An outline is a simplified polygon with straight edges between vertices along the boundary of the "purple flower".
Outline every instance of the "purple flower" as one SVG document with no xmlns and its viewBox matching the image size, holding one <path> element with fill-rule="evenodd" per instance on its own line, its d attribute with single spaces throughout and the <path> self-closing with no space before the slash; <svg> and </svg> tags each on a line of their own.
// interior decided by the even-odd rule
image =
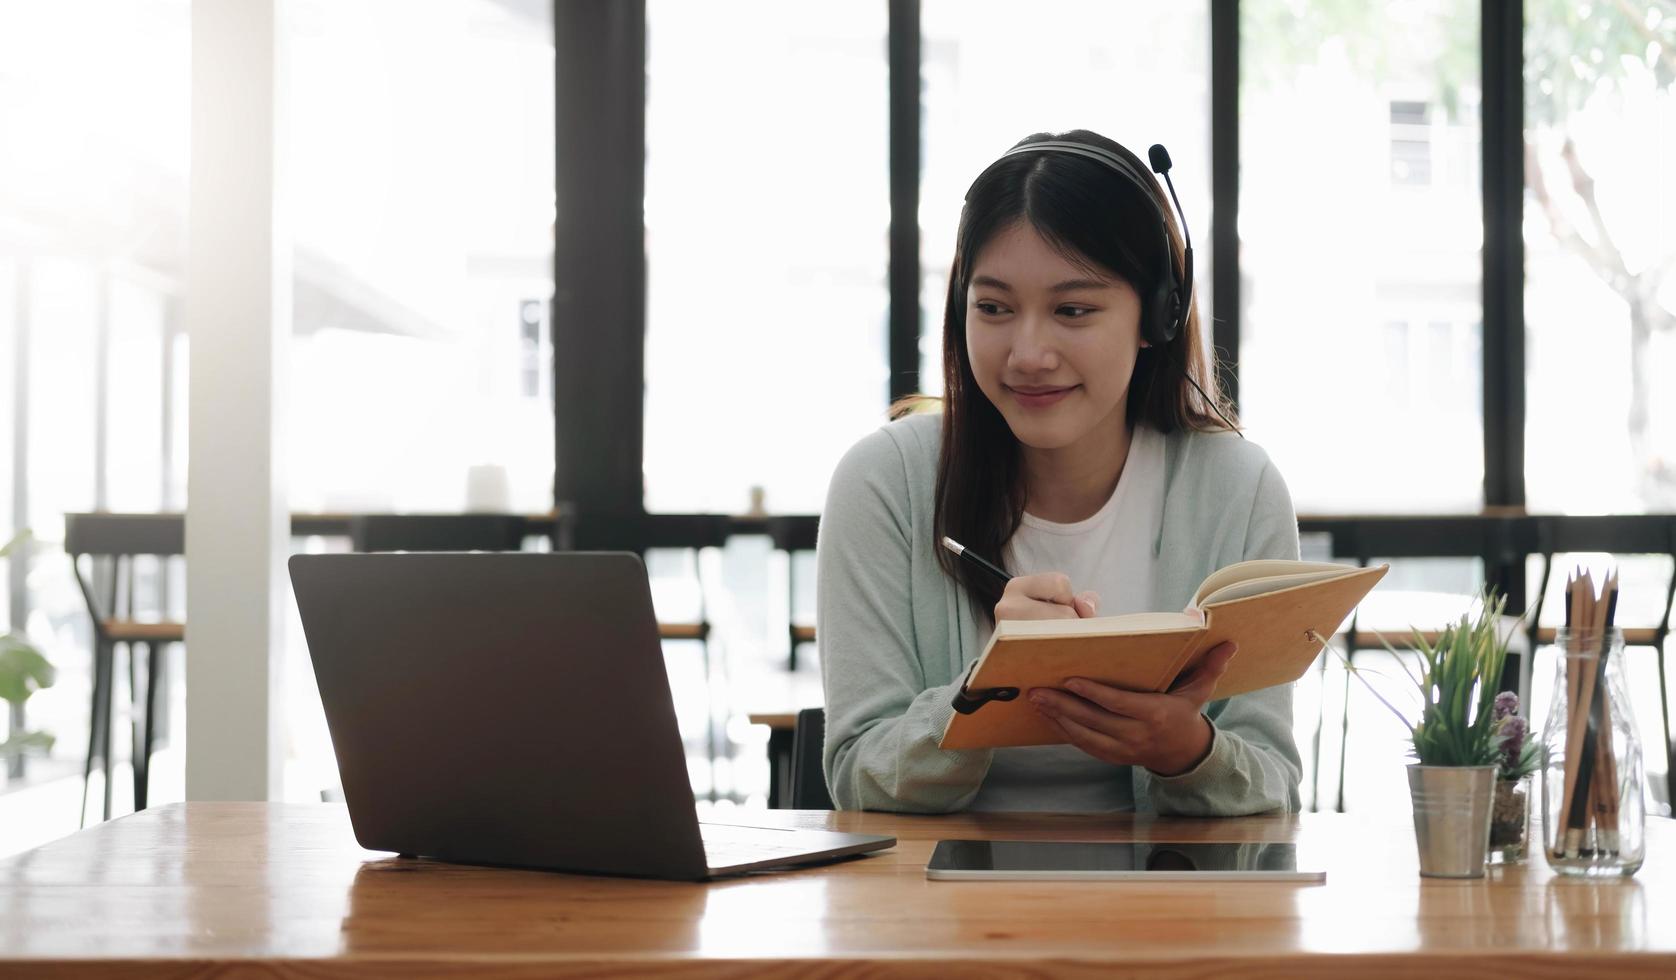
<svg viewBox="0 0 1676 980">
<path fill-rule="evenodd" d="M 1504 736 L 1501 748 L 1503 759 L 1501 765 L 1505 771 L 1511 772 L 1517 769 L 1528 729 L 1526 719 L 1517 715 L 1509 715 L 1502 720 L 1496 728 Z"/>
<path fill-rule="evenodd" d="M 1497 694 L 1494 702 L 1493 721 L 1500 723 L 1503 719 L 1517 715 L 1519 704 L 1517 693 L 1505 691 Z"/>
</svg>

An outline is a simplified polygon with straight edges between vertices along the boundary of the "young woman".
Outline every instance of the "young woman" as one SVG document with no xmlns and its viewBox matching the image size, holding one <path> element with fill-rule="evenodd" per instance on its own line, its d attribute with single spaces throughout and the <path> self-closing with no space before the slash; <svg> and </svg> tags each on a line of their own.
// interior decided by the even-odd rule
<svg viewBox="0 0 1676 980">
<path fill-rule="evenodd" d="M 1287 685 L 1206 703 L 1235 650 L 1229 643 L 1214 650 L 1198 672 L 1167 694 L 1138 694 L 1082 679 L 1024 693 L 1068 738 L 1058 746 L 944 752 L 937 745 L 965 670 L 984 650 L 995 621 L 1182 609 L 1208 573 L 1242 559 L 1298 557 L 1297 525 L 1286 486 L 1261 449 L 1228 429 L 1205 361 L 1182 238 L 1167 200 L 1146 166 L 1121 146 L 1089 131 L 1029 136 L 976 178 L 962 211 L 944 321 L 944 408 L 940 414 L 908 414 L 864 438 L 841 460 L 832 479 L 819 533 L 817 632 L 821 639 L 826 705 L 825 775 L 838 807 L 941 813 L 960 809 L 1154 812 L 1227 816 L 1297 808 L 1300 765 L 1292 734 L 1292 693 Z M 1015 577 L 1001 592 L 939 545 L 944 535 L 1001 564 Z"/>
</svg>

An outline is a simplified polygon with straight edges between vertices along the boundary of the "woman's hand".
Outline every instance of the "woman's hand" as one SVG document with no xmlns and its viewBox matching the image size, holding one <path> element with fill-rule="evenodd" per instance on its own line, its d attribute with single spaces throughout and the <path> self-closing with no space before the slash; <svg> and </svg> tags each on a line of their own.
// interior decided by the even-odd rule
<svg viewBox="0 0 1676 980">
<path fill-rule="evenodd" d="M 1091 591 L 1073 593 L 1069 578 L 1061 572 L 1016 576 L 1010 580 L 994 610 L 995 620 L 1025 620 L 1089 618 L 1096 616 L 1099 596 Z"/>
<path fill-rule="evenodd" d="M 1209 651 L 1189 679 L 1163 694 L 1130 692 L 1083 678 L 1070 678 L 1062 689 L 1033 687 L 1027 694 L 1035 708 L 1064 732 L 1069 742 L 1094 758 L 1115 765 L 1140 765 L 1166 777 L 1193 770 L 1210 752 L 1215 728 L 1201 712 L 1238 647 L 1227 641 Z"/>
</svg>

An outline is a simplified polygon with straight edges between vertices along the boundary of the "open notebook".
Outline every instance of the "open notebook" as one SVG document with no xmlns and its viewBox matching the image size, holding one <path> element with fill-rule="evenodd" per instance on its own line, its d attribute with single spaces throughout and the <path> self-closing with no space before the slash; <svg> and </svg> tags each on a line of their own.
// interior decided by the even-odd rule
<svg viewBox="0 0 1676 980">
<path fill-rule="evenodd" d="M 972 667 L 939 744 L 947 749 L 1056 744 L 1064 741 L 1061 732 L 1018 695 L 1032 687 L 1057 687 L 1070 677 L 1085 677 L 1133 691 L 1165 691 L 1195 667 L 1204 653 L 1227 639 L 1240 647 L 1213 696 L 1221 698 L 1298 680 L 1321 651 L 1321 638 L 1330 637 L 1389 568 L 1280 560 L 1257 560 L 1233 564 L 1206 577 L 1183 613 L 1144 613 L 1071 620 L 1004 620 L 998 623 L 988 646 Z"/>
</svg>

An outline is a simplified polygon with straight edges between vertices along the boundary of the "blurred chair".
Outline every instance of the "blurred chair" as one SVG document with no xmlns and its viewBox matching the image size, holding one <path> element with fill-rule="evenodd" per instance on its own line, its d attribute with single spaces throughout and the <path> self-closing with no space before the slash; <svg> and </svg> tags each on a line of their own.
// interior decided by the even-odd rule
<svg viewBox="0 0 1676 980">
<path fill-rule="evenodd" d="M 92 621 L 94 641 L 89 743 L 84 773 L 81 822 L 84 826 L 87 797 L 95 758 L 102 763 L 104 782 L 103 818 L 109 820 L 112 814 L 112 721 L 115 651 L 119 644 L 127 648 L 130 703 L 139 701 L 137 666 L 141 649 L 146 653 L 146 677 L 143 709 L 136 704 L 132 711 L 131 753 L 136 811 L 146 809 L 149 783 L 149 763 L 156 735 L 159 700 L 169 644 L 184 642 L 185 623 L 164 621 L 140 621 L 135 618 L 135 559 L 146 555 L 157 558 L 161 567 L 170 559 L 184 555 L 185 516 L 178 514 L 124 514 L 90 513 L 65 515 L 65 548 Z"/>
<path fill-rule="evenodd" d="M 787 808 L 792 797 L 792 775 L 794 768 L 795 733 L 798 720 L 797 712 L 751 712 L 747 717 L 750 724 L 767 726 L 770 730 L 767 748 L 769 770 L 768 809 Z"/>
<path fill-rule="evenodd" d="M 641 556 L 643 562 L 652 550 L 675 550 L 691 552 L 697 577 L 699 609 L 695 620 L 667 620 L 659 617 L 658 630 L 660 641 L 692 641 L 700 644 L 705 691 L 705 754 L 711 777 L 710 798 L 716 798 L 716 761 L 718 757 L 718 732 L 712 695 L 715 679 L 711 645 L 712 625 L 708 617 L 708 601 L 699 569 L 700 555 L 707 549 L 724 547 L 732 531 L 727 515 L 666 515 L 587 513 L 564 507 L 560 526 L 577 550 L 629 551 Z"/>
<path fill-rule="evenodd" d="M 774 548 L 787 555 L 788 605 L 788 643 L 787 670 L 793 672 L 797 671 L 800 646 L 816 643 L 815 625 L 797 620 L 797 584 L 796 572 L 799 554 L 812 554 L 816 547 L 818 519 L 806 517 L 775 517 L 768 521 L 768 531 Z"/>
<path fill-rule="evenodd" d="M 1626 649 L 1635 646 L 1651 647 L 1655 654 L 1658 673 L 1662 739 L 1666 765 L 1666 800 L 1676 809 L 1676 743 L 1672 739 L 1665 655 L 1673 603 L 1676 603 L 1676 520 L 1664 519 L 1662 537 L 1649 538 L 1643 519 L 1610 516 L 1536 519 L 1536 549 L 1542 560 L 1542 575 L 1535 606 L 1526 623 L 1532 647 L 1556 642 L 1556 628 L 1540 626 L 1539 621 L 1553 571 L 1553 555 L 1578 552 L 1606 552 L 1615 555 L 1662 555 L 1671 558 L 1671 575 L 1667 581 L 1662 614 L 1656 626 L 1621 626 Z"/>
<path fill-rule="evenodd" d="M 527 528 L 525 518 L 520 515 L 500 514 L 374 514 L 356 516 L 351 519 L 350 533 L 353 550 L 359 552 L 384 552 L 395 551 L 440 552 L 481 551 L 498 552 L 522 550 Z"/>
<path fill-rule="evenodd" d="M 799 710 L 794 736 L 790 807 L 794 809 L 807 810 L 831 810 L 835 807 L 824 777 L 823 760 L 824 732 L 824 707 Z"/>
</svg>

